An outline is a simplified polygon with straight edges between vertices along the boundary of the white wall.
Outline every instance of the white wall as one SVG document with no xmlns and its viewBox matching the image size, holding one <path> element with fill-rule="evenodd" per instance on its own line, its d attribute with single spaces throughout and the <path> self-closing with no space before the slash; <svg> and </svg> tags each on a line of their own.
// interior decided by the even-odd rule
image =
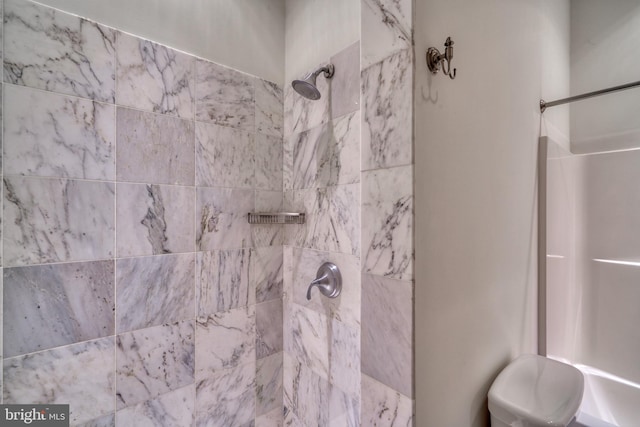
<svg viewBox="0 0 640 427">
<path fill-rule="evenodd" d="M 486 394 L 494 378 L 507 363 L 518 355 L 536 351 L 536 168 L 538 136 L 552 128 L 567 136 L 568 117 L 562 109 L 545 113 L 546 121 L 541 123 L 538 105 L 540 97 L 551 99 L 568 95 L 569 1 L 545 0 L 491 0 L 478 3 L 461 0 L 425 0 L 416 2 L 416 129 L 415 147 L 416 251 L 415 317 L 416 361 L 416 413 L 418 426 L 488 426 Z M 441 75 L 431 77 L 422 58 L 430 44 L 441 48 L 447 35 L 454 39 L 454 64 L 459 76 L 453 81 Z"/>
<path fill-rule="evenodd" d="M 640 56 L 638 50 L 640 43 L 640 3 L 636 0 L 617 0 L 613 2 L 604 2 L 600 0 L 572 0 L 571 5 L 571 91 L 574 95 L 640 80 Z M 634 147 L 640 147 L 640 125 L 637 119 L 640 115 L 640 87 L 571 104 L 571 148 L 574 153 L 582 153 Z"/>
<path fill-rule="evenodd" d="M 295 78 L 299 78 L 313 67 L 360 39 L 360 1 L 350 0 L 286 0 L 286 17 L 285 80 L 286 84 Z"/>
<path fill-rule="evenodd" d="M 163 44 L 277 83 L 282 85 L 284 76 L 284 56 L 285 0 L 275 0 L 128 0 L 93 1 L 83 0 L 41 0 L 40 2 Z"/>
</svg>

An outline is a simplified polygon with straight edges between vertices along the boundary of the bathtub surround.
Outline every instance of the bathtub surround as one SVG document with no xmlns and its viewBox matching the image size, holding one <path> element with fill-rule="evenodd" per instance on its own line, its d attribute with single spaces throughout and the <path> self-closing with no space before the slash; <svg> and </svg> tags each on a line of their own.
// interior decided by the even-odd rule
<svg viewBox="0 0 640 427">
<path fill-rule="evenodd" d="M 245 213 L 257 209 L 282 209 L 282 168 L 283 92 L 278 85 L 78 17 L 23 0 L 4 1 L 4 117 L 3 236 L 3 335 L 3 403 L 71 403 L 71 425 L 247 425 L 282 422 L 282 343 L 283 235 L 281 227 L 248 226 Z"/>
<path fill-rule="evenodd" d="M 413 262 L 414 254 L 413 231 L 414 222 L 413 201 L 413 1 L 363 0 L 361 4 L 362 12 L 361 75 L 362 122 L 361 162 L 362 304 L 361 362 L 362 376 L 362 425 L 406 426 L 414 424 L 413 341 Z"/>
<path fill-rule="evenodd" d="M 360 43 L 355 43 L 321 62 L 334 64 L 336 70 L 335 79 L 318 79 L 318 90 L 322 93 L 319 101 L 310 101 L 295 93 L 291 87 L 285 87 L 284 192 L 285 210 L 307 212 L 305 225 L 285 228 L 284 269 L 284 369 L 283 374 L 285 425 L 333 425 L 360 426 L 360 183 L 359 164 L 360 120 L 358 82 Z M 319 266 L 325 261 L 334 261 L 342 271 L 343 291 L 337 299 L 329 300 L 316 293 L 311 300 L 306 300 L 306 291 Z M 310 71 L 322 64 L 308 64 Z"/>
</svg>

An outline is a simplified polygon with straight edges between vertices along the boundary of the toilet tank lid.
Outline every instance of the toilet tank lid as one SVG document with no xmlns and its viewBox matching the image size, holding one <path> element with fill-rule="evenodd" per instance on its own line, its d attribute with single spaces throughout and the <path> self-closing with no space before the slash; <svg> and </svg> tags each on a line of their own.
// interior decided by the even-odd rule
<svg viewBox="0 0 640 427">
<path fill-rule="evenodd" d="M 584 389 L 584 379 L 582 373 L 573 366 L 536 355 L 522 355 L 509 364 L 498 376 L 490 388 L 488 398 L 490 412 L 497 418 L 502 420 L 515 418 L 526 420 L 533 425 L 557 427 L 566 427 L 577 412 L 581 403 Z"/>
</svg>

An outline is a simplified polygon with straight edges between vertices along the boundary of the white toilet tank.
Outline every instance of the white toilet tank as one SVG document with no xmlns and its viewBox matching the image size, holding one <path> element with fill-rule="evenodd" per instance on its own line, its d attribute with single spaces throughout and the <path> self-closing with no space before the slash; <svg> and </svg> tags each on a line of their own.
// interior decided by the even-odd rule
<svg viewBox="0 0 640 427">
<path fill-rule="evenodd" d="M 523 355 L 511 362 L 498 376 L 490 388 L 488 396 L 492 427 L 567 427 L 575 417 L 581 404 L 584 387 L 584 379 L 582 373 L 572 366 L 537 355 Z"/>
</svg>

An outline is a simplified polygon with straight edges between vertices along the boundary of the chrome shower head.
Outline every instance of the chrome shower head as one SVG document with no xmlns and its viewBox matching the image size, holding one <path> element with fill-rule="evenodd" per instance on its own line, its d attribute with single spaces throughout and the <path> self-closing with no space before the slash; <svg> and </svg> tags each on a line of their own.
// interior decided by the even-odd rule
<svg viewBox="0 0 640 427">
<path fill-rule="evenodd" d="M 293 89 L 299 94 L 304 97 L 311 100 L 316 100 L 320 99 L 321 95 L 316 85 L 316 77 L 323 71 L 325 78 L 330 79 L 334 74 L 334 66 L 331 64 L 320 68 L 304 77 L 302 80 L 293 80 L 292 85 Z"/>
</svg>

